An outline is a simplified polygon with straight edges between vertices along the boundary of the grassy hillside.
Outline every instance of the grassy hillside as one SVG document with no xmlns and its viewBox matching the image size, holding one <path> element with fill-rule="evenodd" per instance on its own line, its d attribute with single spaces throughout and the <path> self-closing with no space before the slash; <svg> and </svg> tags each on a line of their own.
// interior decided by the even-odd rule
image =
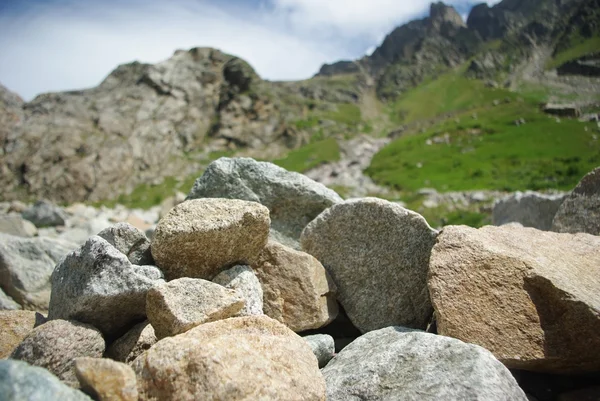
<svg viewBox="0 0 600 401">
<path fill-rule="evenodd" d="M 582 39 L 571 47 L 559 52 L 547 63 L 546 68 L 551 69 L 556 68 L 569 61 L 577 59 L 589 53 L 600 52 L 600 36 L 596 36 L 590 38 Z"/>
<path fill-rule="evenodd" d="M 515 93 L 502 89 L 487 88 L 482 82 L 467 79 L 455 72 L 420 86 L 391 106 L 404 112 L 403 121 L 408 122 L 450 112 L 455 112 L 423 133 L 405 136 L 393 142 L 377 154 L 367 172 L 377 183 L 401 190 L 413 191 L 427 186 L 443 191 L 483 189 L 513 190 L 571 189 L 585 173 L 600 164 L 600 135 L 595 124 L 566 119 L 557 119 L 541 112 L 539 106 L 540 92 Z M 516 124 L 521 118 L 526 124 Z"/>
</svg>

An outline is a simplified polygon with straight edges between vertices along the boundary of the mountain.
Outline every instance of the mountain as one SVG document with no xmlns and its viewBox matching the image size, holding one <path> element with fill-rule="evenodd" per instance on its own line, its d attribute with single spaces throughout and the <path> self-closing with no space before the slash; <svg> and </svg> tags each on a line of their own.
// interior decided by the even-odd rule
<svg viewBox="0 0 600 401">
<path fill-rule="evenodd" d="M 323 162 L 340 159 L 340 142 L 363 133 L 377 136 L 422 129 L 476 105 L 483 93 L 478 80 L 487 87 L 505 86 L 516 93 L 526 84 L 546 93 L 572 97 L 584 107 L 598 100 L 598 85 L 594 78 L 578 76 L 597 74 L 600 27 L 600 0 L 504 0 L 492 7 L 482 4 L 475 6 L 465 23 L 454 8 L 441 3 L 431 4 L 429 17 L 407 23 L 393 30 L 370 56 L 323 66 L 314 78 L 297 82 L 270 82 L 261 79 L 247 62 L 209 47 L 180 50 L 166 61 L 153 65 L 136 62 L 119 66 L 97 87 L 85 90 L 44 94 L 27 103 L 0 85 L 0 183 L 4 188 L 0 200 L 46 198 L 61 202 L 110 200 L 135 191 L 138 187 L 185 181 L 196 176 L 212 160 L 220 155 L 241 154 L 271 160 L 278 159 L 287 167 L 302 171 Z M 427 82 L 434 82 L 440 94 L 456 93 L 460 102 L 450 98 L 445 106 L 411 114 L 415 105 L 402 106 Z M 461 86 L 450 88 L 446 75 L 452 73 Z"/>
</svg>

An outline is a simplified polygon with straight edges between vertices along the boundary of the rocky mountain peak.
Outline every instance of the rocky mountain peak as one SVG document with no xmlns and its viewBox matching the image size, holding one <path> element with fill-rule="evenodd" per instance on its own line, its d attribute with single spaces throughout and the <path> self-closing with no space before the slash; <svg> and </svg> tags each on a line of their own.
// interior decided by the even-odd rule
<svg viewBox="0 0 600 401">
<path fill-rule="evenodd" d="M 462 18 L 459 14 L 454 7 L 447 5 L 442 2 L 432 3 L 430 7 L 430 17 L 429 21 L 431 26 L 436 29 L 440 29 L 444 25 L 450 25 L 456 27 L 466 27 L 466 25 Z"/>
</svg>

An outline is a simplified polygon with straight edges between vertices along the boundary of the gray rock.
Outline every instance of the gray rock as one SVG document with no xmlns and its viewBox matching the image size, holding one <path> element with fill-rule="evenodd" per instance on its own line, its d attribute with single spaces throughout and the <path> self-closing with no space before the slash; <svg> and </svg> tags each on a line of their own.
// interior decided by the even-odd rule
<svg viewBox="0 0 600 401">
<path fill-rule="evenodd" d="M 6 234 L 0 234 L 0 287 L 12 298 L 26 309 L 41 310 L 47 310 L 50 297 L 50 277 L 55 266 L 68 252 L 76 248 L 76 245 L 63 240 L 46 238 L 25 238 L 13 236 Z"/>
<path fill-rule="evenodd" d="M 363 333 L 392 325 L 400 325 L 416 328 L 425 328 L 433 311 L 427 288 L 427 276 L 429 259 L 437 234 L 427 223 L 423 217 L 396 204 L 376 198 L 365 198 L 346 202 L 331 207 L 309 224 L 301 235 L 302 248 L 314 256 L 324 265 L 338 288 L 338 298 L 354 325 Z"/>
<path fill-rule="evenodd" d="M 244 300 L 241 294 L 236 291 L 227 289 L 221 285 L 200 279 L 181 278 L 156 286 L 148 291 L 146 307 L 148 318 L 155 330 L 158 339 L 183 333 L 198 325 L 235 316 L 241 311 L 244 305 Z"/>
<path fill-rule="evenodd" d="M 16 236 L 25 237 L 27 238 L 35 236 L 37 233 L 37 229 L 34 224 L 29 221 L 24 219 L 19 215 L 13 214 L 8 215 L 0 215 L 0 233 L 4 233 Z"/>
<path fill-rule="evenodd" d="M 0 287 L 0 310 L 17 310 L 22 309 L 21 305 L 15 302 L 12 298 L 5 294 L 3 290 Z"/>
<path fill-rule="evenodd" d="M 93 400 L 80 391 L 72 388 L 64 384 L 56 377 L 47 370 L 42 368 L 29 365 L 23 361 L 10 360 L 0 360 L 0 393 L 2 401 L 46 401 L 50 400 L 71 401 L 90 401 Z"/>
<path fill-rule="evenodd" d="M 242 265 L 237 265 L 218 274 L 212 281 L 225 287 L 236 291 L 245 299 L 245 305 L 236 316 L 263 315 L 263 290 L 259 281 L 256 275 L 251 267 Z"/>
<path fill-rule="evenodd" d="M 158 223 L 152 243 L 152 253 L 157 265 L 162 269 L 169 280 L 185 277 L 211 279 L 221 271 L 236 264 L 251 263 L 267 243 L 270 222 L 268 209 L 259 203 L 228 199 L 198 199 L 184 202 L 176 206 L 164 217 Z"/>
<path fill-rule="evenodd" d="M 37 227 L 62 226 L 66 224 L 68 217 L 64 210 L 52 203 L 45 200 L 40 200 L 21 214 L 23 218 L 32 222 Z"/>
<path fill-rule="evenodd" d="M 519 192 L 498 200 L 494 203 L 493 212 L 493 224 L 498 226 L 510 223 L 519 223 L 526 227 L 531 227 L 546 231 L 550 230 L 552 226 L 552 221 L 559 208 L 566 196 L 565 194 L 543 194 L 531 191 L 524 192 L 526 193 Z"/>
<path fill-rule="evenodd" d="M 78 381 L 76 377 L 73 364 L 76 357 L 90 357 L 101 358 L 105 350 L 105 343 L 101 333 L 95 328 L 89 325 L 73 321 L 55 320 L 43 324 L 33 329 L 15 349 L 9 358 L 24 361 L 36 366 L 46 368 L 64 382 L 73 387 L 78 387 Z"/>
<path fill-rule="evenodd" d="M 355 401 L 378 400 L 400 401 L 445 400 L 484 400 L 505 401 L 528 400 L 507 368 L 488 351 L 481 347 L 464 343 L 458 340 L 432 334 L 404 329 L 399 327 L 388 327 L 362 336 L 349 345 L 336 355 L 322 371 L 326 381 L 328 401 Z"/>
<path fill-rule="evenodd" d="M 48 319 L 73 319 L 94 325 L 107 336 L 120 335 L 133 321 L 145 319 L 146 294 L 151 287 L 163 282 L 162 273 L 156 266 L 139 266 L 131 264 L 125 255 L 120 252 L 101 237 L 93 236 L 83 246 L 67 255 L 56 267 L 52 275 L 52 290 Z"/>
<path fill-rule="evenodd" d="M 566 233 L 576 233 L 580 232 L 587 233 L 594 235 L 600 235 L 600 166 L 585 176 L 562 204 L 553 220 L 552 231 Z"/>
<path fill-rule="evenodd" d="M 136 325 L 125 334 L 110 345 L 106 351 L 106 355 L 114 360 L 127 363 L 131 363 L 142 353 L 153 346 L 158 341 L 153 327 L 148 320 Z"/>
<path fill-rule="evenodd" d="M 333 191 L 318 183 L 300 174 L 288 171 L 273 164 L 265 162 L 258 162 L 249 158 L 222 158 L 209 165 L 205 172 L 195 183 L 187 199 L 206 198 L 233 198 L 261 203 L 269 209 L 271 220 L 271 236 L 279 242 L 298 249 L 298 240 L 304 227 L 324 210 L 332 205 L 342 201 L 341 197 Z"/>
<path fill-rule="evenodd" d="M 131 263 L 137 265 L 154 265 L 154 261 L 151 254 L 150 241 L 143 232 L 127 223 L 119 223 L 96 234 L 104 239 L 122 253 L 127 256 Z"/>
<path fill-rule="evenodd" d="M 319 368 L 323 368 L 334 357 L 335 351 L 335 344 L 334 339 L 330 335 L 322 334 L 316 334 L 303 337 L 308 343 L 317 359 L 319 363 Z"/>
</svg>

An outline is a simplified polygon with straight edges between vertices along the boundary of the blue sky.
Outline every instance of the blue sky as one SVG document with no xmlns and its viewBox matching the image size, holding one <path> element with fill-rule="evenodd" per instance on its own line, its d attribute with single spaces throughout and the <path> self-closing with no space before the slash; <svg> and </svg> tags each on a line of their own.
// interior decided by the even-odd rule
<svg viewBox="0 0 600 401">
<path fill-rule="evenodd" d="M 136 61 L 155 63 L 170 57 L 175 50 L 201 46 L 214 47 L 248 60 L 263 78 L 274 80 L 296 80 L 311 77 L 323 63 L 359 58 L 379 44 L 394 27 L 413 19 L 426 16 L 430 1 L 372 0 L 61 0 L 0 0 L 0 83 L 28 100 L 43 92 L 78 89 L 95 86 L 119 64 Z M 475 2 L 471 0 L 451 0 L 446 3 L 454 5 L 464 16 Z"/>
</svg>

